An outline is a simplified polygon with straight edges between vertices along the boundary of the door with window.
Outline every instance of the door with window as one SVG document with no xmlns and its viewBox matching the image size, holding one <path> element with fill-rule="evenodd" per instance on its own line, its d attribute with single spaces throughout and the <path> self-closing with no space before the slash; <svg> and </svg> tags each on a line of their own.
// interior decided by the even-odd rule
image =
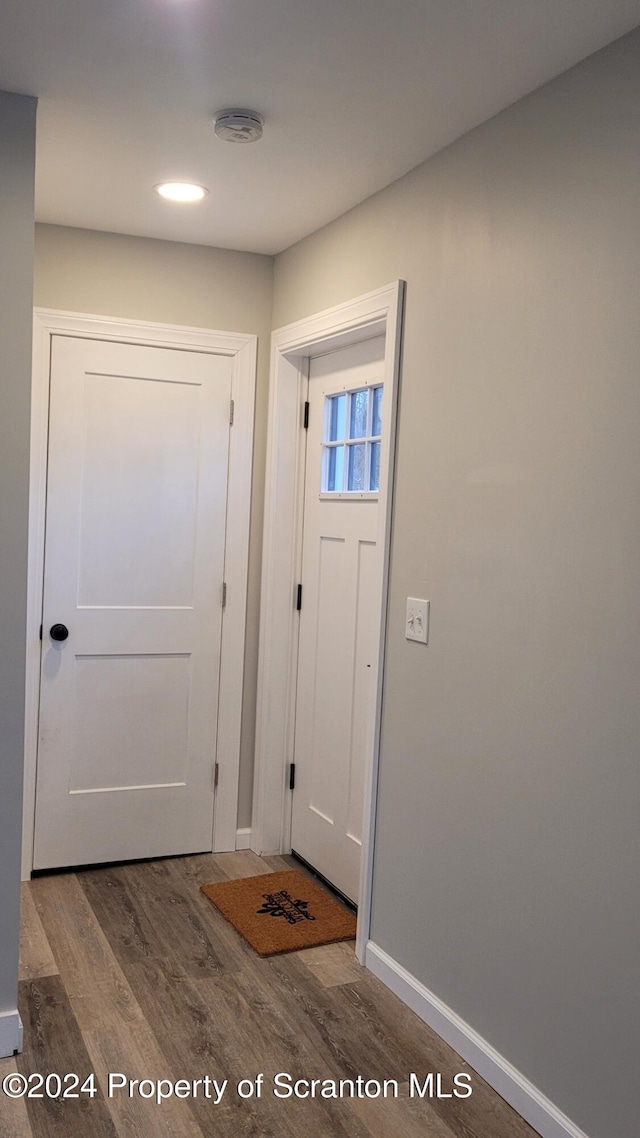
<svg viewBox="0 0 640 1138">
<path fill-rule="evenodd" d="M 365 767 L 373 737 L 375 693 L 373 684 L 382 591 L 382 555 L 378 542 L 378 506 L 384 393 L 383 389 L 384 337 L 379 336 L 309 360 L 309 418 L 305 474 L 301 602 L 295 724 L 295 784 L 292 802 L 292 849 L 354 903 L 358 896 L 362 838 Z"/>
<path fill-rule="evenodd" d="M 221 634 L 232 359 L 204 351 L 137 345 L 55 335 L 52 339 L 50 417 L 40 713 L 34 863 L 36 869 L 211 850 Z"/>
</svg>

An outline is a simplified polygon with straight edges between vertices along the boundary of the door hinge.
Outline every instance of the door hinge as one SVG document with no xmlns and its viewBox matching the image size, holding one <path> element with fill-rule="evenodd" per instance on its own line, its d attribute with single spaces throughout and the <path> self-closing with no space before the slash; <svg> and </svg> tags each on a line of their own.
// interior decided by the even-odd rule
<svg viewBox="0 0 640 1138">
<path fill-rule="evenodd" d="M 227 585 L 225 581 L 222 585 L 222 592 L 221 601 L 223 610 L 226 606 L 227 598 Z"/>
<path fill-rule="evenodd" d="M 297 587 L 296 606 L 296 610 L 300 612 L 302 605 L 302 584 L 298 584 Z"/>
<path fill-rule="evenodd" d="M 229 424 L 232 426 L 234 422 L 234 401 L 232 398 L 230 401 L 230 413 Z"/>
<path fill-rule="evenodd" d="M 43 638 L 43 625 L 41 622 L 39 630 L 39 638 L 41 642 Z"/>
<path fill-rule="evenodd" d="M 214 790 L 217 789 L 219 780 L 219 764 L 220 763 L 216 762 L 214 768 Z"/>
<path fill-rule="evenodd" d="M 289 789 L 292 790 L 295 788 L 295 763 L 290 763 L 289 772 Z"/>
<path fill-rule="evenodd" d="M 304 405 L 304 411 L 303 426 L 305 430 L 308 429 L 309 423 L 309 410 L 310 406 L 309 401 L 306 401 Z"/>
</svg>

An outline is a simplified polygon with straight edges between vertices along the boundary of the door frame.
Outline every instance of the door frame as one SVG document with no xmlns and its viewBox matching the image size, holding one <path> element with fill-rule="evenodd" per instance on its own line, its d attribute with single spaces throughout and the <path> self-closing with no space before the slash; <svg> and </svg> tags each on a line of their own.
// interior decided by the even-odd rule
<svg viewBox="0 0 640 1138">
<path fill-rule="evenodd" d="M 22 864 L 22 880 L 29 879 L 33 866 L 41 652 L 40 632 L 43 598 L 51 341 L 54 335 L 196 351 L 232 357 L 233 418 L 229 446 L 224 579 L 229 582 L 222 622 L 217 755 L 224 756 L 219 765 L 219 779 L 214 802 L 213 845 L 214 852 L 236 850 L 237 814 L 244 666 L 257 345 L 257 336 L 206 329 L 38 308 L 34 310 L 30 477 L 24 788 Z"/>
<path fill-rule="evenodd" d="M 310 358 L 385 333 L 384 371 L 385 414 L 378 524 L 378 538 L 382 552 L 382 589 L 377 658 L 374 662 L 375 719 L 371 750 L 366 759 L 362 847 L 356 949 L 358 959 L 363 962 L 370 924 L 374 839 L 383 688 L 383 669 L 387 616 L 389 564 L 404 281 L 397 282 L 279 329 L 272 334 L 270 393 L 267 456 L 257 703 L 253 817 L 251 847 L 258 854 L 290 853 L 291 805 L 288 772 L 293 759 L 299 620 L 295 597 L 301 571 L 306 438 L 302 427 Z"/>
</svg>

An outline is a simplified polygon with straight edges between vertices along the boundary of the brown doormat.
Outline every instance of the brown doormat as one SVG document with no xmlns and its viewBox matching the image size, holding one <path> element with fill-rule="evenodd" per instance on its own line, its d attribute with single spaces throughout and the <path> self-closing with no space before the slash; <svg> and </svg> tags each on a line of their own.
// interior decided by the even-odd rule
<svg viewBox="0 0 640 1138">
<path fill-rule="evenodd" d="M 259 955 L 266 956 L 356 938 L 356 917 L 348 908 L 304 874 L 296 870 L 292 870 L 202 885 L 200 889 Z"/>
</svg>

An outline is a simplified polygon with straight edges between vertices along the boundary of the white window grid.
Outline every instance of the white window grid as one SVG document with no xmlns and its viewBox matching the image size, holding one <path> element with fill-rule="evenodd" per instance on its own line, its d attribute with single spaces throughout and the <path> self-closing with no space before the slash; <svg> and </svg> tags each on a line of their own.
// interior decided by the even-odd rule
<svg viewBox="0 0 640 1138">
<path fill-rule="evenodd" d="M 323 433 L 321 487 L 321 497 L 358 499 L 378 497 L 379 489 L 349 490 L 347 486 L 349 474 L 349 449 L 358 444 L 365 444 L 364 487 L 370 487 L 372 444 L 377 443 L 381 445 L 382 437 L 380 433 L 373 435 L 374 390 L 383 390 L 383 384 L 377 383 L 368 386 L 360 386 L 356 388 L 333 392 L 325 398 Z M 349 437 L 352 397 L 363 391 L 368 391 L 366 427 L 366 433 L 358 437 Z M 343 478 L 343 485 L 341 489 L 329 489 L 330 452 L 340 447 L 344 447 Z M 330 440 L 332 401 L 341 395 L 346 395 L 343 437 Z"/>
</svg>

